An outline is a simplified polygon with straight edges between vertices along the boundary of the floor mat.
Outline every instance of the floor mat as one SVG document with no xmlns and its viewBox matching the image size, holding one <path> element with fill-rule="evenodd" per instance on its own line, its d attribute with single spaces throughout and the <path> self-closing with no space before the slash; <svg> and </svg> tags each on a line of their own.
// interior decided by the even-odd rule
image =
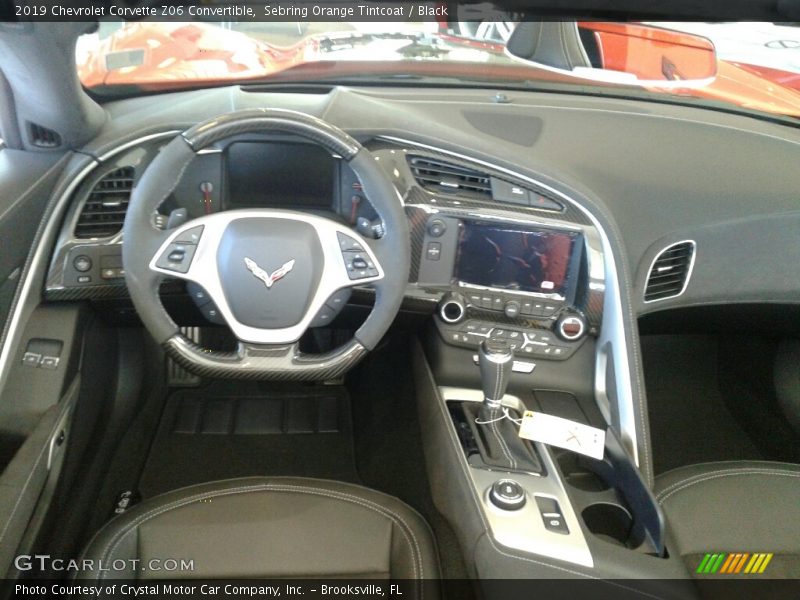
<svg viewBox="0 0 800 600">
<path fill-rule="evenodd" d="M 177 488 L 208 481 L 259 475 L 269 476 L 284 475 L 325 478 L 358 483 L 353 447 L 349 400 L 346 389 L 334 386 L 313 386 L 283 390 L 279 388 L 251 382 L 216 382 L 209 387 L 176 391 L 167 400 L 159 428 L 140 480 L 139 490 L 145 498 Z"/>
<path fill-rule="evenodd" d="M 703 462 L 724 460 L 761 459 L 762 455 L 751 439 L 733 417 L 720 390 L 718 363 L 718 341 L 716 337 L 695 335 L 655 335 L 641 337 L 655 471 L 658 474 L 680 466 Z"/>
</svg>

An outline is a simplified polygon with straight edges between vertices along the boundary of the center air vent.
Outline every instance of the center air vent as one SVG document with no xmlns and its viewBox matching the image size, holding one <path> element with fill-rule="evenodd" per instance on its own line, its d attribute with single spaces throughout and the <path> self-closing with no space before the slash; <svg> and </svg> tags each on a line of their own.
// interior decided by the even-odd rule
<svg viewBox="0 0 800 600">
<path fill-rule="evenodd" d="M 115 234 L 121 230 L 130 198 L 135 171 L 133 167 L 129 166 L 117 169 L 108 173 L 98 181 L 86 200 L 75 228 L 75 237 L 80 238 L 108 237 Z"/>
<path fill-rule="evenodd" d="M 489 175 L 469 168 L 425 157 L 413 156 L 408 159 L 411 170 L 418 183 L 424 188 L 432 191 L 449 193 L 464 192 L 488 197 L 492 195 Z"/>
<path fill-rule="evenodd" d="M 684 292 L 690 278 L 695 256 L 695 241 L 683 241 L 671 245 L 662 250 L 655 259 L 648 275 L 644 296 L 645 303 L 679 296 Z"/>
</svg>

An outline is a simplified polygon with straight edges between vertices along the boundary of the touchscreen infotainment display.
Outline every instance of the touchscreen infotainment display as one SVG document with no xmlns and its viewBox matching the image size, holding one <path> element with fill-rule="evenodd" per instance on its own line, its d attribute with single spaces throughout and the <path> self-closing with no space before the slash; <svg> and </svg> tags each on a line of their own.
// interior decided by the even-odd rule
<svg viewBox="0 0 800 600">
<path fill-rule="evenodd" d="M 517 291 L 564 295 L 568 287 L 569 269 L 575 242 L 580 233 L 548 230 L 525 231 L 491 224 L 464 222 L 460 235 L 454 274 L 456 279 L 464 283 Z"/>
</svg>

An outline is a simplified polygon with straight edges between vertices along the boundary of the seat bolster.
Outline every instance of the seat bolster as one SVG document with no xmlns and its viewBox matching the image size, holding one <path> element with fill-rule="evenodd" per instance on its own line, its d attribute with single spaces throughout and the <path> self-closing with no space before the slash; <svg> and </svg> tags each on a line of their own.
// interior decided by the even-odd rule
<svg viewBox="0 0 800 600">
<path fill-rule="evenodd" d="M 713 551 L 771 552 L 800 556 L 800 465 L 761 461 L 732 461 L 698 464 L 673 470 L 658 477 L 656 481 L 656 498 L 663 508 L 670 528 L 681 555 L 690 555 Z"/>
<path fill-rule="evenodd" d="M 89 543 L 83 557 L 95 565 L 94 570 L 82 572 L 81 578 L 148 578 L 159 574 L 129 571 L 97 571 L 113 561 L 137 559 L 144 563 L 153 558 L 197 558 L 195 571 L 184 573 L 162 573 L 163 577 L 192 578 L 387 576 L 402 579 L 439 578 L 438 557 L 433 536 L 426 521 L 416 512 L 396 498 L 354 484 L 305 478 L 277 477 L 254 477 L 216 482 L 183 488 L 145 501 L 109 522 Z"/>
</svg>

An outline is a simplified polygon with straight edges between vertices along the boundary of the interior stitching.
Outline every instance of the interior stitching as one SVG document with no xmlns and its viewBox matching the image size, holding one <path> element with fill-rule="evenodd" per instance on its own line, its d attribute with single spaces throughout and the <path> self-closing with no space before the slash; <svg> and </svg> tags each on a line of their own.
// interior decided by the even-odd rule
<svg viewBox="0 0 800 600">
<path fill-rule="evenodd" d="M 760 471 L 756 471 L 720 472 L 714 475 L 704 476 L 693 481 L 689 481 L 683 485 L 677 488 L 672 490 L 661 498 L 657 497 L 659 504 L 663 504 L 671 496 L 696 484 L 706 481 L 725 477 L 755 475 L 768 475 L 789 477 L 800 478 L 800 473 Z"/>
<path fill-rule="evenodd" d="M 768 467 L 744 467 L 728 468 L 709 471 L 702 473 L 698 473 L 680 479 L 661 490 L 656 494 L 656 498 L 663 496 L 673 489 L 681 485 L 686 482 L 696 479 L 702 480 L 716 474 L 723 473 L 758 474 L 785 474 L 790 472 L 780 470 L 773 467 Z"/>
<path fill-rule="evenodd" d="M 516 469 L 516 462 L 511 455 L 508 447 L 497 429 L 498 415 L 501 411 L 496 409 L 494 409 L 489 412 L 490 416 L 490 427 L 504 455 L 508 461 L 511 468 Z"/>
<path fill-rule="evenodd" d="M 390 509 L 383 507 L 368 500 L 337 491 L 303 487 L 286 484 L 262 484 L 258 485 L 237 487 L 222 490 L 216 490 L 198 494 L 172 502 L 166 506 L 153 509 L 137 517 L 109 540 L 101 554 L 101 560 L 105 560 L 108 555 L 112 555 L 124 537 L 132 528 L 140 525 L 144 522 L 166 512 L 208 497 L 238 494 L 259 491 L 285 491 L 324 496 L 357 504 L 389 517 L 393 522 L 402 524 L 401 530 L 414 556 L 413 564 L 415 579 L 424 578 L 424 569 L 419 545 L 413 531 L 401 516 Z M 424 597 L 424 586 L 420 585 L 420 598 Z M 105 578 L 105 572 L 101 572 L 100 576 L 101 580 Z M 414 543 L 408 538 L 409 533 Z"/>
</svg>

